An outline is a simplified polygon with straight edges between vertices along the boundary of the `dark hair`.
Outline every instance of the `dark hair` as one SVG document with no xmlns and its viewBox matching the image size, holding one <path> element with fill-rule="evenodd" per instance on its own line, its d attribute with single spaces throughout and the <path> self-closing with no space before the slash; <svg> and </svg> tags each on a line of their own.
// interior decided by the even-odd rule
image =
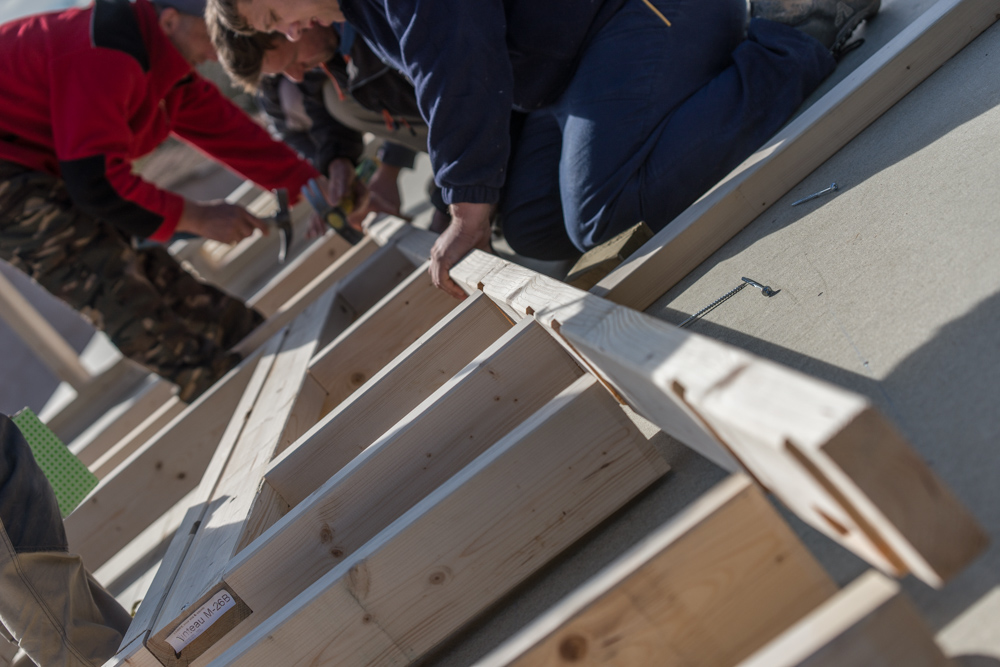
<svg viewBox="0 0 1000 667">
<path fill-rule="evenodd" d="M 216 10 L 216 3 L 212 2 L 208 6 L 206 12 L 206 21 L 210 38 L 216 50 L 220 64 L 234 82 L 249 92 L 253 92 L 258 88 L 262 75 L 263 60 L 265 52 L 275 47 L 275 41 L 283 37 L 275 33 L 266 34 L 262 33 L 240 34 L 230 29 L 220 20 Z"/>
<path fill-rule="evenodd" d="M 254 34 L 255 30 L 238 10 L 238 5 L 245 0 L 208 0 L 208 9 L 213 12 L 222 25 L 236 33 L 246 35 Z"/>
</svg>

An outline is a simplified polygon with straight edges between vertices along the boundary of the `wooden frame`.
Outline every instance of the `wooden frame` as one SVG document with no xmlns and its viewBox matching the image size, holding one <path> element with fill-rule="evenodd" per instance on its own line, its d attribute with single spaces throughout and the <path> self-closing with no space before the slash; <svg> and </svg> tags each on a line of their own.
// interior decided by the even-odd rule
<svg viewBox="0 0 1000 667">
<path fill-rule="evenodd" d="M 323 663 L 350 658 L 407 662 L 419 657 L 531 568 L 509 572 L 478 549 L 474 567 L 454 566 L 456 556 L 489 541 L 478 532 L 483 524 L 511 526 L 503 549 L 545 558 L 530 548 L 545 528 L 521 530 L 527 507 L 512 503 L 475 512 L 487 492 L 511 494 L 495 484 L 533 480 L 538 472 L 563 482 L 556 468 L 518 466 L 521 448 L 545 428 L 571 429 L 581 420 L 595 432 L 615 419 L 580 420 L 600 404 L 613 415 L 617 398 L 670 434 L 730 469 L 745 468 L 750 478 L 779 497 L 801 517 L 885 571 L 898 575 L 912 573 L 937 586 L 966 566 L 986 545 L 981 529 L 891 427 L 863 398 L 721 344 L 673 328 L 613 302 L 644 308 L 689 271 L 995 19 L 996 0 L 943 0 L 787 129 L 778 140 L 749 161 L 595 289 L 610 302 L 474 251 L 451 274 L 482 305 L 490 298 L 516 326 L 491 345 L 493 352 L 529 331 L 542 333 L 577 363 L 582 377 L 480 453 L 405 496 L 386 489 L 370 491 L 361 481 L 417 471 L 411 455 L 395 468 L 388 452 L 432 440 L 412 435 L 421 432 L 461 438 L 462 430 L 440 415 L 468 415 L 456 389 L 478 375 L 463 372 L 409 395 L 392 384 L 412 371 L 424 384 L 432 375 L 424 348 L 445 340 L 449 328 L 439 322 L 380 371 L 364 370 L 353 385 L 376 373 L 349 397 L 322 405 L 324 373 L 342 374 L 318 363 L 300 376 L 302 414 L 329 414 L 309 429 L 307 419 L 293 428 L 304 436 L 260 444 L 270 454 L 287 447 L 268 467 L 248 514 L 235 517 L 240 535 L 224 565 L 198 584 L 185 573 L 185 555 L 213 512 L 210 492 L 185 520 L 155 580 L 153 604 L 142 605 L 117 664 L 203 664 L 218 655 L 217 664 L 281 664 L 304 660 Z M 183 620 L 180 608 L 205 601 L 222 589 L 239 598 L 239 612 L 203 636 L 201 648 L 180 657 L 156 644 Z M 756 638 L 726 656 L 730 662 L 745 657 L 831 594 L 820 576 L 803 578 L 814 595 L 789 595 L 800 608 L 772 623 L 741 610 L 733 621 Z M 313 350 L 330 341 L 330 354 L 353 348 L 392 319 L 404 290 L 417 279 L 412 275 L 352 328 L 322 333 Z M 390 220 L 373 228 L 373 238 L 389 243 L 415 267 L 426 260 L 432 238 Z M 673 524 L 676 539 L 662 553 L 682 553 L 680 534 L 712 536 L 711 513 L 703 510 L 714 494 Z M 394 396 L 420 403 L 403 417 L 391 412 L 380 422 L 380 402 Z M 735 609 L 720 602 L 693 614 L 695 623 L 707 623 Z M 736 477 L 727 500 L 759 494 L 746 478 Z M 213 490 L 226 471 L 223 462 L 209 467 L 203 487 Z M 321 460 L 314 475 L 297 490 L 294 472 Z M 351 429 L 355 432 L 324 459 L 323 443 Z M 346 278 L 332 302 L 346 314 L 350 303 Z M 270 575 L 291 557 L 299 559 L 290 574 Z M 810 559 L 793 556 L 787 562 L 808 571 Z M 246 392 L 241 400 L 258 410 L 256 394 Z M 773 518 L 764 521 L 778 532 L 788 529 Z M 340 517 L 347 498 L 354 518 Z M 244 424 L 231 422 L 235 443 Z M 655 456 L 638 457 L 656 471 Z M 676 567 L 700 565 L 690 556 Z M 358 426 L 375 413 L 368 432 Z M 784 602 L 768 609 L 781 617 Z M 752 632 L 758 619 L 768 631 Z M 559 641 L 571 653 L 580 646 Z M 366 526 L 360 517 L 379 517 Z M 450 324 L 462 319 L 451 310 Z"/>
<path fill-rule="evenodd" d="M 175 395 L 171 396 L 151 412 L 149 416 L 123 437 L 97 459 L 90 463 L 89 467 L 98 478 L 103 478 L 110 474 L 140 447 L 169 423 L 175 417 L 186 408 L 186 404 Z"/>
<path fill-rule="evenodd" d="M 231 422 L 223 441 L 231 454 L 218 454 L 203 479 L 198 512 L 182 524 L 116 664 L 273 664 L 277 650 L 288 661 L 337 659 L 412 660 L 422 656 L 499 595 L 664 472 L 666 466 L 642 439 L 625 438 L 643 473 L 630 473 L 628 484 L 582 492 L 589 517 L 520 566 L 506 571 L 505 554 L 535 552 L 540 526 L 561 518 L 511 500 L 494 507 L 477 496 L 506 482 L 531 498 L 542 492 L 527 480 L 544 479 L 554 488 L 575 476 L 543 464 L 523 452 L 559 451 L 557 433 L 578 432 L 566 441 L 607 443 L 606 427 L 619 434 L 636 430 L 615 403 L 624 399 L 648 419 L 732 466 L 742 464 L 809 521 L 844 520 L 848 533 L 825 527 L 838 540 L 892 572 L 914 571 L 938 584 L 975 556 L 985 543 L 975 523 L 874 412 L 858 397 L 481 253 L 472 253 L 451 272 L 473 295 L 434 325 L 432 316 L 410 317 L 408 307 L 426 297 L 431 309 L 447 305 L 429 290 L 421 263 L 434 237 L 387 218 L 371 227 L 372 238 L 386 245 L 331 290 L 326 325 L 313 325 L 294 365 L 273 363 L 264 374 L 285 377 L 275 388 L 296 399 L 268 399 L 269 380 L 251 381 L 241 400 L 248 424 L 273 422 L 267 438 L 241 419 Z M 822 594 L 795 593 L 787 615 L 776 605 L 777 621 L 730 658 L 740 660 L 832 594 L 826 578 L 808 578 Z M 178 650 L 166 641 L 189 625 L 189 616 L 222 595 L 236 601 L 205 633 Z M 468 554 L 481 525 L 509 525 L 511 538 L 496 550 L 473 549 L 475 578 L 456 575 L 473 561 L 441 553 Z M 349 396 L 323 405 L 328 389 L 346 394 L 352 387 L 341 384 L 357 367 L 371 368 L 418 336 L 416 340 Z M 908 513 L 916 511 L 933 531 L 952 530 L 944 549 L 925 540 Z M 745 380 L 778 400 L 749 402 L 751 412 L 730 408 L 746 398 Z M 317 609 L 340 620 L 333 635 L 308 630 Z M 372 281 L 360 279 L 377 263 L 397 267 L 372 294 Z M 881 471 L 891 471 L 895 487 L 880 492 L 874 483 Z M 850 465 L 861 446 L 874 472 Z M 457 344 L 472 325 L 486 340 Z M 343 363 L 346 350 L 365 350 L 357 363 Z M 355 302 L 371 306 L 350 324 Z M 795 557 L 786 566 L 809 569 L 811 561 Z M 420 322 L 413 332 L 391 331 L 406 322 Z M 239 460 L 253 461 L 253 470 L 240 468 Z M 456 351 L 439 360 L 438 350 Z"/>
<path fill-rule="evenodd" d="M 346 401 L 327 414 L 291 448 L 275 459 L 264 478 L 291 506 L 295 506 L 358 455 L 391 425 L 397 422 L 449 380 L 510 328 L 510 324 L 484 295 L 463 302 L 360 388 Z"/>
<path fill-rule="evenodd" d="M 667 467 L 605 391 L 590 376 L 582 377 L 310 587 L 235 646 L 218 657 L 216 664 L 268 665 L 288 658 L 288 640 L 295 637 L 294 660 L 342 660 L 348 664 L 391 664 L 414 661 L 665 472 Z M 306 631 L 319 617 L 325 632 Z"/>
<path fill-rule="evenodd" d="M 270 317 L 286 303 L 290 295 L 296 294 L 311 283 L 313 279 L 351 250 L 352 246 L 337 233 L 332 230 L 316 241 L 299 256 L 290 262 L 276 275 L 247 300 L 247 305 L 258 310 L 266 317 Z"/>
<path fill-rule="evenodd" d="M 910 572 L 933 586 L 941 586 L 984 550 L 989 540 L 973 518 L 880 414 L 862 397 L 729 346 L 677 328 L 479 251 L 474 251 L 452 269 L 451 277 L 468 292 L 483 291 L 514 317 L 532 317 L 544 326 L 633 409 L 668 433 L 729 470 L 743 468 L 807 522 L 886 572 L 899 576 Z M 428 234 L 388 221 L 372 235 L 392 239 L 401 251 L 423 252 L 428 246 Z"/>
<path fill-rule="evenodd" d="M 259 354 L 252 354 L 240 365 L 131 454 L 113 471 L 107 475 L 76 511 L 65 520 L 71 548 L 82 555 L 89 568 L 95 569 L 132 540 L 150 523 L 196 487 L 210 461 L 219 437 L 225 429 L 259 359 Z M 293 317 L 315 301 L 322 286 L 334 291 L 334 306 L 325 321 L 333 329 L 324 331 L 326 337 L 337 335 L 414 269 L 413 265 L 391 246 L 379 248 L 367 243 L 364 248 L 359 244 L 293 297 L 290 302 L 239 344 L 247 352 L 280 330 Z M 337 281 L 348 275 L 352 278 L 337 286 Z M 142 439 L 137 433 L 133 444 Z"/>
<path fill-rule="evenodd" d="M 81 556 L 89 569 L 96 569 L 145 529 L 148 525 L 196 487 L 260 359 L 259 353 L 247 359 L 189 406 L 100 483 L 83 502 L 64 522 L 70 549 Z"/>
<path fill-rule="evenodd" d="M 176 388 L 170 383 L 152 374 L 148 374 L 145 386 L 133 396 L 106 413 L 67 446 L 85 465 L 91 466 L 139 426 L 176 394 Z"/>
</svg>

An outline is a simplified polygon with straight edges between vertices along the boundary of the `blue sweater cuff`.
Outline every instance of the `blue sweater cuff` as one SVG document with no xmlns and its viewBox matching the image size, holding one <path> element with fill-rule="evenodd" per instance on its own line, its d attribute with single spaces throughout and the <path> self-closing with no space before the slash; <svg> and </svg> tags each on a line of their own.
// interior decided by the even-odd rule
<svg viewBox="0 0 1000 667">
<path fill-rule="evenodd" d="M 455 188 L 442 187 L 441 192 L 443 199 L 446 204 L 461 203 L 479 203 L 496 204 L 500 198 L 500 189 L 486 186 L 472 186 Z"/>
</svg>

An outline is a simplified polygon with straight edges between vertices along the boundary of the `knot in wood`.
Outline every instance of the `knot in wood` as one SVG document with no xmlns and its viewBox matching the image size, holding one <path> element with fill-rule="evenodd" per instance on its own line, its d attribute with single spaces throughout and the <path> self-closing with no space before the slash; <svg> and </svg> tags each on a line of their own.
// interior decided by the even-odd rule
<svg viewBox="0 0 1000 667">
<path fill-rule="evenodd" d="M 449 568 L 442 568 L 431 573 L 428 578 L 429 583 L 436 586 L 443 585 L 449 579 L 451 574 Z"/>
<path fill-rule="evenodd" d="M 563 639 L 559 646 L 559 654 L 562 659 L 571 662 L 575 662 L 583 660 L 587 653 L 587 640 L 583 637 L 574 633 Z"/>
</svg>

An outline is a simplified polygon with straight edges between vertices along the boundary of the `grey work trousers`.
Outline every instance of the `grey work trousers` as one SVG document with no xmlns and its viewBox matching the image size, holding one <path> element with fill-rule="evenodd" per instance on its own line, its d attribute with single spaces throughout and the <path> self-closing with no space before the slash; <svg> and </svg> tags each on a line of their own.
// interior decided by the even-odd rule
<svg viewBox="0 0 1000 667">
<path fill-rule="evenodd" d="M 70 554 L 56 499 L 51 487 L 36 463 L 27 443 L 14 423 L 6 415 L 0 415 L 0 620 L 9 634 L 37 665 L 44 667 L 88 667 L 101 665 L 116 653 L 132 618 L 86 570 L 79 556 Z"/>
</svg>

